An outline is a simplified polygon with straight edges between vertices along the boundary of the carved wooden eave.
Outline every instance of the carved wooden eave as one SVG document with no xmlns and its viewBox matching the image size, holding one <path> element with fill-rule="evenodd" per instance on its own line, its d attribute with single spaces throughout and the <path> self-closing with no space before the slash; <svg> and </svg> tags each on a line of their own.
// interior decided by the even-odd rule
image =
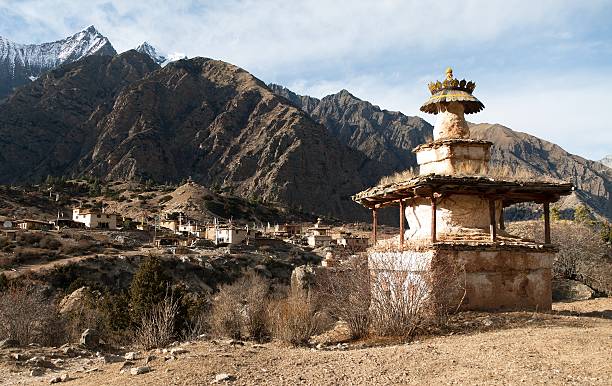
<svg viewBox="0 0 612 386">
<path fill-rule="evenodd" d="M 468 176 L 462 177 L 431 175 L 421 176 L 405 181 L 372 187 L 351 197 L 356 202 L 368 208 L 372 209 L 395 205 L 399 205 L 399 200 L 408 200 L 416 198 L 430 198 L 436 195 L 448 195 L 455 194 L 476 195 L 499 200 L 506 206 L 522 202 L 534 202 L 538 203 L 555 202 L 562 196 L 571 194 L 574 186 L 570 183 L 561 183 L 522 181 L 500 180 L 479 176 Z"/>
</svg>

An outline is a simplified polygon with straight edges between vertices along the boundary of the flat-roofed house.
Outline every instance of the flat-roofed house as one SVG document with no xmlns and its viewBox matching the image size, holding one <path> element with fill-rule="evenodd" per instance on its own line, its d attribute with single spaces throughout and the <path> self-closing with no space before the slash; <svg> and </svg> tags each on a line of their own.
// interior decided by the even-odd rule
<svg viewBox="0 0 612 386">
<path fill-rule="evenodd" d="M 75 208 L 73 211 L 73 221 L 77 222 L 82 223 L 88 228 L 107 229 L 117 229 L 117 214 L 112 214 L 106 213 L 102 210 Z"/>
<path fill-rule="evenodd" d="M 18 222 L 18 227 L 23 230 L 48 230 L 53 226 L 48 221 L 44 221 L 29 219 L 25 219 Z"/>
</svg>

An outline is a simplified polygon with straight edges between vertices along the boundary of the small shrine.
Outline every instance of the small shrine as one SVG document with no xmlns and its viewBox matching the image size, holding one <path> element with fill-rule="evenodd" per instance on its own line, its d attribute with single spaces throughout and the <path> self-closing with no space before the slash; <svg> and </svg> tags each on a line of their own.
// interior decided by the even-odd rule
<svg viewBox="0 0 612 386">
<path fill-rule="evenodd" d="M 462 308 L 472 310 L 522 310 L 527 309 L 550 310 L 552 301 L 551 290 L 552 265 L 557 248 L 550 242 L 550 204 L 571 193 L 573 188 L 571 184 L 534 181 L 522 181 L 509 177 L 497 177 L 489 168 L 492 142 L 470 138 L 470 130 L 464 115 L 480 112 L 485 107 L 473 94 L 476 85 L 473 81 L 456 80 L 450 67 L 443 81 L 428 84 L 431 96 L 419 109 L 424 112 L 437 115 L 432 141 L 414 148 L 419 166 L 418 175 L 370 188 L 353 196 L 353 200 L 371 210 L 373 219 L 372 234 L 374 246 L 369 249 L 369 268 L 373 275 L 385 268 L 382 263 L 393 262 L 394 269 L 405 270 L 408 277 L 415 272 L 415 261 L 427 262 L 426 266 L 456 263 L 461 264 L 465 285 Z M 514 204 L 531 201 L 543 206 L 543 240 L 526 240 L 506 233 L 504 221 L 504 209 Z M 377 240 L 377 210 L 389 206 L 399 206 L 400 228 L 398 237 L 390 242 Z"/>
</svg>

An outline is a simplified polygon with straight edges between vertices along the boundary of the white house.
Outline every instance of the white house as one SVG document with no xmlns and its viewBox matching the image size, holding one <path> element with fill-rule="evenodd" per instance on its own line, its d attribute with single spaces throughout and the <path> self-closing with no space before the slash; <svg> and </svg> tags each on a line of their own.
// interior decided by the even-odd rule
<svg viewBox="0 0 612 386">
<path fill-rule="evenodd" d="M 250 235 L 250 230 L 247 228 L 242 228 L 236 227 L 229 225 L 231 226 L 219 226 L 215 227 L 215 238 L 213 241 L 217 244 L 239 244 L 245 241 Z"/>
<path fill-rule="evenodd" d="M 101 211 L 90 209 L 75 208 L 73 211 L 73 221 L 83 223 L 87 228 L 110 229 L 117 229 L 117 215 L 113 214 L 105 213 L 103 210 Z"/>
</svg>

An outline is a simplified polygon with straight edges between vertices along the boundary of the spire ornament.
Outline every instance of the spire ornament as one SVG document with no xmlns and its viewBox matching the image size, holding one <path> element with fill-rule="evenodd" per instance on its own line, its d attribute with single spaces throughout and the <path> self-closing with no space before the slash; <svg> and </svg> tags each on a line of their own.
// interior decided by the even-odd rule
<svg viewBox="0 0 612 386">
<path fill-rule="evenodd" d="M 445 103 L 458 102 L 464 106 L 464 113 L 469 114 L 478 112 L 484 109 L 484 105 L 472 94 L 476 86 L 474 82 L 463 79 L 460 81 L 453 76 L 453 71 L 450 67 L 446 69 L 446 77 L 442 82 L 438 81 L 429 83 L 428 87 L 432 96 L 421 106 L 420 110 L 427 113 L 438 114 L 441 110 L 440 105 Z"/>
</svg>

